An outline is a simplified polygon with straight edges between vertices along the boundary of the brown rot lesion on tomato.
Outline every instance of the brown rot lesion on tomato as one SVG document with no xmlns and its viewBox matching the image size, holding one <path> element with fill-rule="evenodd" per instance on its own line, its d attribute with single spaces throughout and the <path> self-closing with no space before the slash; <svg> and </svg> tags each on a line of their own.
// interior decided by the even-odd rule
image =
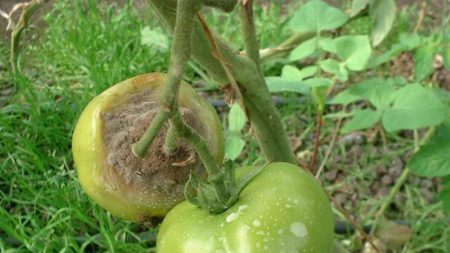
<svg viewBox="0 0 450 253">
<path fill-rule="evenodd" d="M 155 191 L 159 191 L 164 195 L 181 200 L 183 199 L 184 185 L 192 172 L 203 174 L 203 168 L 200 160 L 195 158 L 195 151 L 190 144 L 183 140 L 177 140 L 174 149 L 168 154 L 164 149 L 167 135 L 169 128 L 169 124 L 165 124 L 150 146 L 149 151 L 145 157 L 141 158 L 132 154 L 131 145 L 139 140 L 146 128 L 154 118 L 159 108 L 157 103 L 151 101 L 151 94 L 148 90 L 137 94 L 129 96 L 126 102 L 119 106 L 101 114 L 103 119 L 105 144 L 107 151 L 107 162 L 120 185 L 128 191 L 133 191 L 148 194 Z M 200 124 L 197 116 L 189 109 L 181 109 L 184 122 L 201 134 L 205 134 L 206 129 Z"/>
</svg>

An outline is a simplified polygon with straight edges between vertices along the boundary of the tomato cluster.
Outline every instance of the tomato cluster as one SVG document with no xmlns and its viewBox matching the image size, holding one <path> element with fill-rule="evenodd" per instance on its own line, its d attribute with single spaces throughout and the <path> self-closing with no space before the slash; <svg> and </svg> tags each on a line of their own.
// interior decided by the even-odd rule
<svg viewBox="0 0 450 253">
<path fill-rule="evenodd" d="M 188 143 L 180 142 L 174 154 L 164 153 L 164 137 L 167 127 L 151 146 L 148 158 L 140 160 L 131 153 L 131 144 L 137 141 L 152 119 L 152 112 L 157 111 L 157 100 L 166 78 L 165 74 L 153 73 L 132 78 L 113 86 L 92 100 L 84 110 L 76 126 L 73 136 L 73 154 L 81 186 L 92 199 L 114 215 L 132 221 L 145 221 L 154 217 L 165 217 L 158 234 L 157 253 L 214 253 L 218 252 L 237 253 L 295 253 L 300 252 L 327 253 L 331 252 L 333 232 L 333 220 L 331 208 L 327 197 L 319 183 L 303 169 L 289 163 L 272 163 L 263 168 L 244 188 L 234 206 L 219 214 L 210 214 L 204 210 L 186 201 L 179 203 L 184 200 L 183 190 L 191 172 L 202 173 L 203 169 L 201 163 Z M 202 136 L 219 164 L 223 162 L 224 146 L 221 124 L 213 108 L 186 83 L 182 83 L 179 98 L 180 111 L 185 113 L 184 121 Z M 255 172 L 255 167 L 244 167 L 236 170 L 238 180 Z"/>
</svg>

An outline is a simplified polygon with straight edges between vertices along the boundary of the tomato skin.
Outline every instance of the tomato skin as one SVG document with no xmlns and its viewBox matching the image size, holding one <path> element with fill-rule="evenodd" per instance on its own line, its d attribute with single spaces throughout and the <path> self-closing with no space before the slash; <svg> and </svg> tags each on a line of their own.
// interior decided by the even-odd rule
<svg viewBox="0 0 450 253">
<path fill-rule="evenodd" d="M 106 90 L 91 101 L 82 112 L 74 131 L 72 141 L 72 150 L 80 184 L 84 190 L 95 202 L 114 215 L 127 220 L 141 222 L 153 217 L 164 217 L 171 208 L 184 199 L 182 192 L 174 197 L 158 192 L 145 192 L 131 191 L 116 181 L 111 174 L 112 169 L 107 162 L 107 154 L 104 137 L 104 128 L 101 113 L 122 105 L 130 95 L 139 93 L 149 88 L 152 92 L 152 99 L 156 101 L 163 86 L 167 75 L 160 73 L 150 73 L 131 78 L 115 85 Z M 224 155 L 223 138 L 221 123 L 214 109 L 207 101 L 202 98 L 186 83 L 182 81 L 179 97 L 179 106 L 193 111 L 199 118 L 205 129 L 208 129 L 205 138 L 218 163 L 221 164 Z"/>
<path fill-rule="evenodd" d="M 294 165 L 286 163 L 272 163 L 265 167 L 262 172 L 253 179 L 241 193 L 238 201 L 229 209 L 223 213 L 216 215 L 212 215 L 186 201 L 181 203 L 171 210 L 162 223 L 158 236 L 157 253 L 276 253 L 295 253 L 299 252 L 322 253 L 328 253 L 332 252 L 333 230 L 333 217 L 331 207 L 327 197 L 320 185 L 312 176 L 302 169 Z M 254 169 L 250 167 L 238 168 L 238 173 Z"/>
</svg>

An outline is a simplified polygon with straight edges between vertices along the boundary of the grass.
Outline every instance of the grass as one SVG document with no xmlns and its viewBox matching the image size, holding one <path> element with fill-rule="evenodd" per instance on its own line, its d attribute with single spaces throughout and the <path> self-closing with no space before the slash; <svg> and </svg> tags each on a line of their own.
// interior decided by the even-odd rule
<svg viewBox="0 0 450 253">
<path fill-rule="evenodd" d="M 128 3 L 123 6 L 111 5 L 92 0 L 57 1 L 52 11 L 44 17 L 49 27 L 43 30 L 33 27 L 27 31 L 23 40 L 26 46 L 21 57 L 22 75 L 13 76 L 8 70 L 0 72 L 0 101 L 5 101 L 0 111 L 0 252 L 147 252 L 154 246 L 155 230 L 116 219 L 96 205 L 84 194 L 77 180 L 70 148 L 72 130 L 82 109 L 94 96 L 113 84 L 130 77 L 146 72 L 165 71 L 168 61 L 168 50 L 140 44 L 140 32 L 145 26 L 158 27 L 158 22 L 149 10 L 139 12 Z M 400 203 L 401 212 L 391 209 L 387 214 L 389 218 L 410 221 L 415 234 L 412 240 L 396 252 L 450 252 L 450 229 L 445 222 L 439 222 L 446 218 L 438 201 L 430 203 L 424 199 L 419 187 L 410 182 L 406 185 L 401 193 L 404 202 Z M 346 173 L 344 181 L 334 184 L 326 183 L 328 189 L 333 193 L 341 191 L 341 187 L 357 181 L 363 193 L 375 178 L 374 169 L 379 164 L 389 165 L 397 153 L 386 155 L 374 154 L 372 143 L 366 143 L 360 156 L 351 163 L 344 163 L 338 168 Z M 282 16 L 283 11 L 276 3 L 270 9 L 257 7 L 256 12 L 262 47 L 278 44 L 289 32 L 282 28 L 286 21 Z M 314 111 L 309 104 L 299 104 L 296 96 L 291 96 L 288 104 L 280 108 L 291 136 L 300 136 L 307 129 L 314 129 Z M 206 13 L 212 27 L 218 27 L 219 32 L 236 43 L 236 49 L 242 48 L 236 19 L 217 13 Z M 367 194 L 356 203 L 344 206 L 363 223 L 372 221 L 367 214 L 378 206 L 381 199 Z M 247 155 L 240 162 L 247 165 L 259 160 L 257 144 L 249 141 Z M 388 135 L 393 150 L 407 150 L 413 144 L 407 139 Z M 7 67 L 8 45 L 6 40 L 0 40 L 0 63 Z M 331 157 L 348 157 L 348 148 L 339 145 Z M 309 134 L 303 134 L 301 150 L 311 149 L 312 143 Z M 265 65 L 265 70 L 268 75 L 280 72 L 280 64 Z M 193 80 L 203 73 L 191 65 L 186 76 Z M 335 126 L 330 123 L 325 126 L 324 136 L 330 136 Z M 358 250 L 358 243 L 351 243 L 348 248 Z M 344 240 L 353 240 L 354 236 L 340 237 Z M 11 92 L 9 96 L 2 95 L 7 88 Z M 31 40 L 39 34 L 37 41 Z"/>
</svg>

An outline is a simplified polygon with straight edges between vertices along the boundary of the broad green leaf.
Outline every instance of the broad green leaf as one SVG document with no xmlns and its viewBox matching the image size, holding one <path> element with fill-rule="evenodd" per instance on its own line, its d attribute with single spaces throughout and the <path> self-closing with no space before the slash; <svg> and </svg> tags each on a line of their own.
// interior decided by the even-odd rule
<svg viewBox="0 0 450 253">
<path fill-rule="evenodd" d="M 347 81 L 348 79 L 348 72 L 346 68 L 345 69 L 345 64 L 342 64 L 333 59 L 327 59 L 325 60 L 320 62 L 320 68 L 326 72 L 334 74 L 340 81 Z"/>
<path fill-rule="evenodd" d="M 448 114 L 448 106 L 443 103 L 435 94 L 431 89 L 425 88 L 419 84 L 414 84 L 403 87 L 394 94 L 395 98 L 393 106 L 387 110 L 383 116 L 383 125 L 388 132 L 407 129 L 416 129 L 439 125 L 445 120 Z"/>
<path fill-rule="evenodd" d="M 450 175 L 450 122 L 439 127 L 437 133 L 433 136 L 429 142 L 420 148 L 418 152 L 411 158 L 408 164 L 409 169 L 420 176 L 431 177 L 441 177 Z"/>
<path fill-rule="evenodd" d="M 311 78 L 304 81 L 305 84 L 312 88 L 319 87 L 329 87 L 332 85 L 333 81 L 327 78 Z"/>
<path fill-rule="evenodd" d="M 422 37 L 416 33 L 411 34 L 407 33 L 402 33 L 399 38 L 400 40 L 400 44 L 404 47 L 406 51 L 409 51 L 414 49 L 420 46 L 422 42 Z"/>
<path fill-rule="evenodd" d="M 302 80 L 313 76 L 317 73 L 318 69 L 318 67 L 316 66 L 309 66 L 300 70 L 299 75 L 300 76 Z"/>
<path fill-rule="evenodd" d="M 419 35 L 415 34 L 401 34 L 400 37 L 400 42 L 396 44 L 393 45 L 388 51 L 381 55 L 374 57 L 372 57 L 368 65 L 368 68 L 373 68 L 390 61 L 398 55 L 406 51 L 410 51 L 413 50 L 421 45 L 422 41 L 421 37 Z"/>
<path fill-rule="evenodd" d="M 294 92 L 306 95 L 309 95 L 311 90 L 310 86 L 303 81 L 293 81 L 293 80 L 281 77 L 267 77 L 266 80 L 267 85 L 269 90 L 269 92 L 273 93 L 278 92 Z"/>
<path fill-rule="evenodd" d="M 382 112 L 378 111 L 374 111 L 369 109 L 364 109 L 366 110 L 353 110 L 352 113 L 352 117 L 351 121 L 347 122 L 345 126 L 342 128 L 341 132 L 345 134 L 353 131 L 367 129 L 372 127 L 380 120 L 382 116 Z"/>
<path fill-rule="evenodd" d="M 394 95 L 396 90 L 394 86 L 390 83 L 386 82 L 382 82 L 377 85 L 375 85 L 374 89 L 369 93 L 368 94 L 367 98 L 371 104 L 375 106 L 378 110 L 384 110 L 388 108 L 392 103 L 394 99 Z"/>
<path fill-rule="evenodd" d="M 231 106 L 230 111 L 228 116 L 229 124 L 228 130 L 231 132 L 240 133 L 240 132 L 246 124 L 247 120 L 245 113 L 242 109 L 240 105 L 237 103 L 235 103 Z"/>
<path fill-rule="evenodd" d="M 334 40 L 331 38 L 325 37 L 321 37 L 319 40 L 319 44 L 320 48 L 328 52 L 336 54 L 336 49 Z"/>
<path fill-rule="evenodd" d="M 155 46 L 159 48 L 164 50 L 168 50 L 169 48 L 169 40 L 167 36 L 162 30 L 163 29 L 155 28 L 151 30 L 149 26 L 146 26 L 141 30 L 140 35 L 140 41 L 142 45 L 151 46 Z"/>
<path fill-rule="evenodd" d="M 414 58 L 416 66 L 415 67 L 415 79 L 418 83 L 419 82 L 425 79 L 431 74 L 432 74 L 434 70 L 433 65 L 436 49 L 436 45 L 433 43 L 428 43 L 418 48 L 415 53 Z"/>
<path fill-rule="evenodd" d="M 282 72 L 281 77 L 287 79 L 294 81 L 299 81 L 303 80 L 303 78 L 299 69 L 293 66 L 289 65 L 285 65 L 282 70 Z"/>
<path fill-rule="evenodd" d="M 313 38 L 308 40 L 302 43 L 298 46 L 290 53 L 289 60 L 292 61 L 298 61 L 310 56 L 316 52 L 318 48 L 318 42 L 316 37 Z"/>
<path fill-rule="evenodd" d="M 333 59 L 325 59 L 327 60 L 320 61 L 319 65 L 323 71 L 337 75 L 339 74 L 340 70 L 340 63 Z"/>
<path fill-rule="evenodd" d="M 373 104 L 376 107 L 381 110 L 387 107 L 392 103 L 393 99 L 393 95 L 396 89 L 395 82 L 400 82 L 396 80 L 390 79 L 371 78 L 355 85 L 350 86 L 349 88 L 339 93 L 332 99 L 327 103 L 332 104 L 341 104 L 345 105 L 361 100 L 367 100 Z"/>
<path fill-rule="evenodd" d="M 396 4 L 394 0 L 372 0 L 370 7 L 370 14 L 374 21 L 372 31 L 372 45 L 375 47 L 381 43 L 387 35 L 391 29 L 393 25 L 395 19 L 396 13 Z"/>
<path fill-rule="evenodd" d="M 314 32 L 318 33 L 325 30 L 332 30 L 337 28 L 345 24 L 348 20 L 348 16 L 344 12 L 325 3 L 321 1 L 317 0 L 315 1 L 311 1 L 301 6 L 290 21 L 289 24 L 289 28 L 297 32 L 301 33 Z"/>
<path fill-rule="evenodd" d="M 300 70 L 297 68 L 290 65 L 287 65 L 283 67 L 281 77 L 287 79 L 294 81 L 300 81 L 312 76 L 317 72 L 318 68 L 319 67 L 313 66 L 309 66 L 304 68 Z"/>
<path fill-rule="evenodd" d="M 365 9 L 368 4 L 369 4 L 370 0 L 353 0 L 352 5 L 352 10 L 350 16 L 353 17 L 357 15 L 363 10 Z"/>
<path fill-rule="evenodd" d="M 225 158 L 226 158 L 233 161 L 234 160 L 238 158 L 243 149 L 245 145 L 245 142 L 237 135 L 231 134 L 233 135 L 228 136 L 225 141 Z"/>
<path fill-rule="evenodd" d="M 335 39 L 335 46 L 337 51 L 337 55 L 343 60 L 345 61 L 346 65 L 350 70 L 359 71 L 365 69 L 365 68 L 372 53 L 372 47 L 371 49 L 369 38 L 364 35 L 362 36 L 346 36 L 340 37 Z"/>
</svg>

